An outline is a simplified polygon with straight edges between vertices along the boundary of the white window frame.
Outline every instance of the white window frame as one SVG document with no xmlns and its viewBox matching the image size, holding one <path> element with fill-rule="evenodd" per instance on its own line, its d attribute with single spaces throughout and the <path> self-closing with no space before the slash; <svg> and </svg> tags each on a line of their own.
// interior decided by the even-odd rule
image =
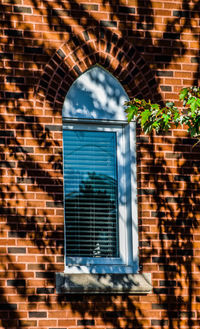
<svg viewBox="0 0 200 329">
<path fill-rule="evenodd" d="M 75 119 L 63 118 L 63 130 L 76 130 L 99 131 L 112 131 L 117 133 L 117 153 L 118 175 L 118 196 L 119 232 L 119 258 L 91 257 L 66 257 L 66 239 L 65 242 L 65 273 L 137 273 L 139 268 L 138 261 L 138 227 L 137 208 L 136 157 L 136 127 L 134 122 L 128 124 L 126 121 L 95 120 Z M 65 227 L 65 240 L 67 233 Z M 64 147 L 63 148 L 63 152 L 65 152 Z"/>
</svg>

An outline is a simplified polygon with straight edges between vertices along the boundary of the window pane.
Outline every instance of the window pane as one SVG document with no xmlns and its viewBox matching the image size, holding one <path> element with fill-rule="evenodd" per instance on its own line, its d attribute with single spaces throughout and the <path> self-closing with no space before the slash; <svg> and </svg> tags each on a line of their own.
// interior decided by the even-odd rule
<svg viewBox="0 0 200 329">
<path fill-rule="evenodd" d="M 118 198 L 117 175 L 116 138 L 116 132 L 83 131 L 69 130 L 63 131 L 64 151 L 64 180 L 65 202 L 66 247 L 66 256 L 97 257 L 118 257 L 119 252 L 118 243 Z"/>
</svg>

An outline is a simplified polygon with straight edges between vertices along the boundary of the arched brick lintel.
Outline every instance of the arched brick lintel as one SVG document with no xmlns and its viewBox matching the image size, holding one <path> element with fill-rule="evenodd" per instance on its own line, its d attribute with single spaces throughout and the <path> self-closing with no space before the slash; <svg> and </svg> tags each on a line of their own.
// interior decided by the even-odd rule
<svg viewBox="0 0 200 329">
<path fill-rule="evenodd" d="M 154 99 L 155 91 L 159 90 L 153 73 L 142 57 L 133 45 L 115 33 L 103 29 L 99 30 L 89 29 L 77 35 L 72 37 L 57 50 L 46 66 L 37 87 L 36 94 L 36 99 L 39 98 L 43 105 L 47 102 L 58 109 L 62 107 L 66 95 L 68 90 L 77 77 L 97 63 L 106 69 L 117 78 L 124 88 L 130 98 L 140 96 L 149 99 Z"/>
</svg>

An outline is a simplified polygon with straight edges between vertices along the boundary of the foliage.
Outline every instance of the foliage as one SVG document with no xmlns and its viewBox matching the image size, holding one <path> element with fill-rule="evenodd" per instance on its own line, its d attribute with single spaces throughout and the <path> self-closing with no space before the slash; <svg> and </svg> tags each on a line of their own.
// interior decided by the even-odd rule
<svg viewBox="0 0 200 329">
<path fill-rule="evenodd" d="M 156 132 L 165 131 L 171 128 L 172 124 L 174 124 L 177 126 L 180 124 L 185 124 L 187 127 L 191 137 L 200 137 L 200 88 L 195 86 L 192 87 L 184 88 L 180 91 L 179 95 L 179 99 L 183 102 L 183 110 L 180 112 L 173 102 L 167 102 L 163 108 L 158 104 L 154 104 L 149 100 L 148 102 L 143 99 L 139 99 L 135 98 L 125 104 L 126 108 L 125 110 L 127 114 L 128 122 L 134 120 L 139 123 L 139 124 L 145 133 L 151 133 L 154 129 Z"/>
</svg>

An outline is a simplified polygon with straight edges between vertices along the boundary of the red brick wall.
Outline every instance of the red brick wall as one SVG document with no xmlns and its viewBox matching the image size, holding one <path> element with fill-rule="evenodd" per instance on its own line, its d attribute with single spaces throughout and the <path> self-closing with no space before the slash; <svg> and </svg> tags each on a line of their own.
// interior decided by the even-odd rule
<svg viewBox="0 0 200 329">
<path fill-rule="evenodd" d="M 0 302 L 0 329 L 33 329 L 96 328 L 101 329 L 144 328 L 200 328 L 200 288 L 199 272 L 200 260 L 200 236 L 199 232 L 200 208 L 199 180 L 200 150 L 198 146 L 192 147 L 195 141 L 189 138 L 187 132 L 180 127 L 162 135 L 144 136 L 138 128 L 137 139 L 140 262 L 141 272 L 152 272 L 153 294 L 145 296 L 83 296 L 78 295 L 60 296 L 55 293 L 55 272 L 62 272 L 64 268 L 63 253 L 63 221 L 62 132 L 62 106 L 64 98 L 72 82 L 83 72 L 94 64 L 99 63 L 113 74 L 120 81 L 130 97 L 139 96 L 157 101 L 172 100 L 178 103 L 178 92 L 182 87 L 197 84 L 199 76 L 199 1 L 181 1 L 127 0 L 122 2 L 114 1 L 75 1 L 1 0 L 0 77 L 0 142 L 1 156 L 0 166 L 1 194 L 0 219 L 1 223 L 0 274 L 1 293 Z"/>
</svg>

